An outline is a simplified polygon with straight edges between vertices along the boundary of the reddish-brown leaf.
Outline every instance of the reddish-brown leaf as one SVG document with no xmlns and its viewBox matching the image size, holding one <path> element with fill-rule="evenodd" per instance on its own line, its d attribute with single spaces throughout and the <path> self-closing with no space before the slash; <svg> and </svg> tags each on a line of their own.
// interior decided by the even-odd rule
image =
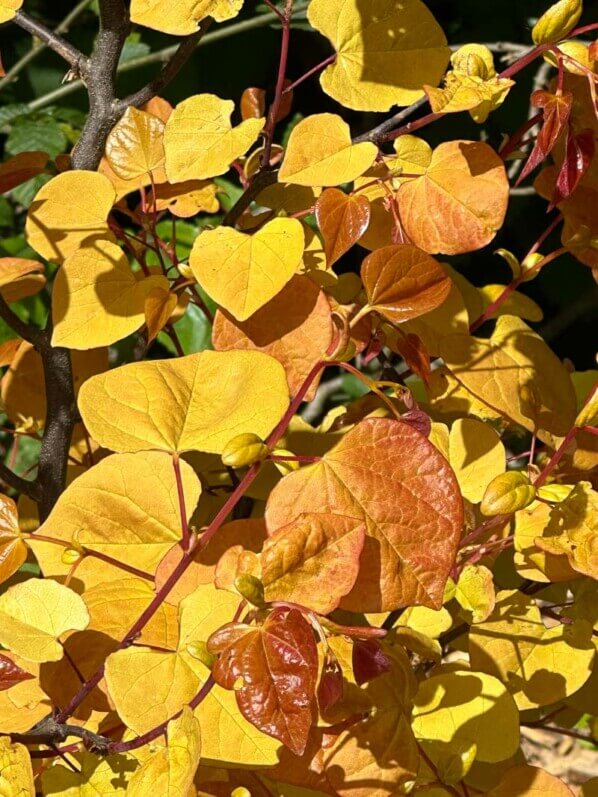
<svg viewBox="0 0 598 797">
<path fill-rule="evenodd" d="M 17 666 L 11 659 L 4 655 L 0 654 L 0 691 L 6 690 L 23 681 L 34 678 L 34 676 Z"/>
<path fill-rule="evenodd" d="M 371 211 L 369 199 L 361 194 L 349 195 L 337 188 L 329 188 L 322 193 L 315 206 L 316 219 L 324 240 L 324 249 L 328 267 L 330 267 L 358 241 L 365 232 L 369 224 Z"/>
<path fill-rule="evenodd" d="M 322 715 L 328 711 L 342 699 L 344 690 L 343 683 L 343 675 L 341 667 L 336 658 L 332 657 L 325 662 L 318 686 L 317 691 L 318 704 Z"/>
<path fill-rule="evenodd" d="M 216 683 L 227 689 L 234 690 L 239 708 L 248 721 L 263 732 L 279 740 L 297 755 L 303 755 L 313 719 L 318 665 L 316 644 L 312 628 L 300 612 L 294 609 L 278 608 L 272 611 L 262 626 L 252 627 L 234 623 L 234 628 L 224 627 L 211 636 L 207 643 L 211 653 L 221 653 L 212 670 Z"/>
<path fill-rule="evenodd" d="M 9 191 L 21 184 L 43 172 L 49 159 L 48 153 L 38 151 L 32 151 L 30 152 L 23 152 L 16 155 L 0 165 L 0 194 Z"/>
<path fill-rule="evenodd" d="M 243 91 L 241 99 L 240 106 L 243 121 L 250 118 L 260 118 L 264 116 L 266 103 L 266 94 L 265 90 L 257 87 L 249 87 Z"/>
<path fill-rule="evenodd" d="M 573 94 L 565 91 L 561 96 L 542 90 L 533 92 L 531 99 L 533 106 L 543 109 L 543 122 L 542 127 L 538 135 L 533 149 L 517 181 L 518 185 L 545 159 L 555 146 L 558 139 L 568 122 L 570 117 L 573 100 Z"/>
<path fill-rule="evenodd" d="M 403 357 L 408 367 L 424 381 L 428 385 L 430 384 L 431 374 L 431 360 L 429 352 L 420 337 L 413 333 L 404 334 L 399 329 L 397 333 L 389 337 L 388 341 L 389 348 Z"/>
<path fill-rule="evenodd" d="M 415 318 L 433 310 L 444 302 L 451 290 L 451 281 L 437 261 L 432 257 L 417 247 L 409 244 L 399 244 L 375 250 L 363 260 L 361 275 L 367 294 L 369 305 L 391 322 L 397 324 Z"/>
<path fill-rule="evenodd" d="M 379 612 L 419 604 L 440 609 L 445 585 L 454 560 L 463 524 L 463 505 L 455 475 L 446 460 L 425 437 L 409 425 L 396 420 L 371 418 L 358 423 L 318 462 L 285 476 L 271 492 L 266 509 L 266 521 L 270 534 L 305 512 L 334 513 L 366 521 L 366 537 L 356 584 L 341 602 L 340 607 L 359 612 Z"/>
<path fill-rule="evenodd" d="M 584 130 L 576 134 L 570 128 L 568 132 L 565 159 L 557 178 L 555 193 L 552 204 L 557 204 L 570 196 L 578 185 L 591 164 L 595 150 L 594 132 L 590 129 Z"/>
<path fill-rule="evenodd" d="M 356 682 L 360 686 L 391 670 L 391 661 L 384 652 L 379 642 L 373 639 L 367 640 L 354 639 L 353 641 L 352 656 L 352 667 Z"/>
</svg>

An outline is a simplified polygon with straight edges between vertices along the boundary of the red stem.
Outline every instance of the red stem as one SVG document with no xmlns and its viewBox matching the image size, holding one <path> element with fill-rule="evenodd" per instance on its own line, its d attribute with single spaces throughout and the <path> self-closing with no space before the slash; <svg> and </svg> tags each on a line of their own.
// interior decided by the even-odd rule
<svg viewBox="0 0 598 797">
<path fill-rule="evenodd" d="M 336 60 L 337 55 L 334 53 L 310 69 L 283 90 L 283 95 L 292 91 L 301 84 L 313 75 L 332 63 Z"/>
<path fill-rule="evenodd" d="M 261 158 L 261 168 L 269 166 L 275 126 L 281 103 L 287 65 L 289 50 L 292 10 L 292 4 L 293 0 L 287 0 L 284 15 L 281 16 L 282 31 L 281 48 L 277 79 L 274 98 L 269 110 L 268 119 L 264 133 L 265 137 L 264 149 Z"/>
<path fill-rule="evenodd" d="M 184 492 L 180 467 L 180 462 L 178 453 L 174 451 L 172 458 L 177 488 L 182 534 L 181 544 L 184 551 L 188 552 L 190 548 L 191 540 L 190 530 L 188 524 Z"/>
<path fill-rule="evenodd" d="M 538 488 L 543 485 L 550 474 L 554 469 L 561 459 L 569 445 L 574 439 L 579 431 L 579 427 L 573 426 L 563 439 L 561 443 L 534 483 L 534 487 Z"/>
</svg>

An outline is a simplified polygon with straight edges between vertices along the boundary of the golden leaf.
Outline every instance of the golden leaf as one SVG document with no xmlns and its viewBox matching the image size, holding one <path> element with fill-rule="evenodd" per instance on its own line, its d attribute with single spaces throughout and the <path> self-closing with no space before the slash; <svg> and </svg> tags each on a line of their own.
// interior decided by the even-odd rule
<svg viewBox="0 0 598 797">
<path fill-rule="evenodd" d="M 72 537 L 82 546 L 111 556 L 130 565 L 153 573 L 159 562 L 175 542 L 181 540 L 181 523 L 176 480 L 171 458 L 162 452 L 141 452 L 133 454 L 120 454 L 105 458 L 74 481 L 61 496 L 47 519 L 40 528 L 40 533 L 53 537 L 63 534 Z M 201 491 L 199 480 L 190 466 L 182 460 L 180 467 L 187 512 L 190 517 L 196 505 Z"/>
<path fill-rule="evenodd" d="M 512 694 L 520 710 L 550 705 L 577 691 L 589 677 L 595 650 L 592 640 L 592 625 L 585 620 L 576 620 L 570 625 L 561 624 L 548 628 L 543 623 L 540 611 L 532 598 L 514 590 L 498 592 L 494 613 L 483 623 L 472 626 L 469 638 L 469 649 L 472 667 L 491 674 L 502 681 Z"/>
<path fill-rule="evenodd" d="M 12 743 L 10 738 L 3 735 L 0 739 L 0 792 L 3 797 L 35 797 L 36 793 L 30 756 L 26 747 L 18 743 Z"/>
<path fill-rule="evenodd" d="M 475 419 L 463 418 L 455 421 L 451 427 L 449 439 L 449 461 L 457 477 L 462 495 L 474 504 L 482 500 L 486 486 L 497 476 L 505 472 L 506 466 L 506 452 L 498 434 L 487 424 Z"/>
<path fill-rule="evenodd" d="M 540 336 L 535 333 L 521 320 L 512 316 L 503 316 L 498 319 L 493 336 L 488 340 L 462 335 L 449 335 L 442 340 L 439 353 L 455 377 L 475 396 L 493 409 L 532 432 L 538 428 L 556 435 L 565 435 L 573 424 L 576 412 L 576 400 L 570 375 Z"/>
<path fill-rule="evenodd" d="M 57 274 L 52 293 L 54 328 L 52 338 L 52 345 L 85 350 L 113 343 L 127 336 L 141 327 L 145 320 L 145 304 L 148 294 L 156 288 L 168 289 L 168 280 L 162 276 L 151 276 L 144 279 L 137 279 L 124 252 L 117 245 L 105 240 L 97 240 L 93 247 L 81 247 L 67 258 Z"/>
<path fill-rule="evenodd" d="M 14 18 L 14 17 L 23 4 L 23 0 L 0 0 L 0 24 L 7 22 Z"/>
<path fill-rule="evenodd" d="M 56 661 L 62 659 L 63 651 L 59 639 L 67 631 L 86 629 L 89 621 L 88 612 L 80 596 L 66 587 L 53 581 L 32 578 L 14 585 L 0 596 L 0 642 L 11 651 L 27 660 L 35 662 Z"/>
<path fill-rule="evenodd" d="M 545 795 L 545 797 L 573 797 L 573 793 L 563 781 L 542 769 L 526 764 L 508 769 L 504 774 L 499 784 L 487 792 L 487 797 L 512 797 L 516 795 L 520 797 L 537 797 L 537 795 Z"/>
<path fill-rule="evenodd" d="M 279 181 L 304 186 L 334 186 L 354 180 L 365 172 L 372 164 L 378 152 L 377 146 L 370 142 L 352 144 L 349 126 L 339 115 L 326 113 L 312 115 L 299 122 L 293 129 L 289 138 L 283 162 L 279 174 Z"/>
<path fill-rule="evenodd" d="M 527 475 L 520 471 L 510 471 L 496 476 L 487 486 L 482 499 L 480 507 L 481 513 L 486 516 L 496 516 L 504 514 L 511 514 L 526 507 L 534 500 L 536 492 Z"/>
<path fill-rule="evenodd" d="M 260 352 L 218 352 L 206 351 L 173 360 L 160 360 L 129 364 L 90 379 L 82 387 L 79 397 L 79 407 L 88 431 L 99 444 L 113 451 L 139 451 L 153 449 L 172 451 L 200 450 L 220 454 L 230 439 L 237 434 L 251 431 L 264 439 L 282 416 L 288 405 L 288 388 L 283 367 L 274 359 Z M 176 404 L 171 403 L 175 394 Z"/>
<path fill-rule="evenodd" d="M 492 572 L 485 566 L 468 564 L 463 568 L 456 585 L 455 598 L 462 608 L 471 615 L 473 623 L 484 622 L 494 610 L 495 602 L 495 592 Z"/>
<path fill-rule="evenodd" d="M 219 311 L 215 314 L 212 336 L 213 347 L 219 351 L 228 351 L 233 349 L 258 350 L 270 355 L 279 361 L 285 369 L 291 396 L 295 395 L 314 366 L 325 357 L 333 336 L 333 324 L 330 305 L 324 292 L 307 276 L 295 275 L 279 293 L 246 321 L 240 323 L 227 313 Z M 320 380 L 315 379 L 306 395 L 307 402 L 313 399 Z"/>
<path fill-rule="evenodd" d="M 27 546 L 21 536 L 19 526 L 17 508 L 14 502 L 10 497 L 0 494 L 0 583 L 5 581 L 18 570 L 27 558 Z"/>
<path fill-rule="evenodd" d="M 268 222 L 254 234 L 247 234 L 224 226 L 202 232 L 195 240 L 189 262 L 195 277 L 211 298 L 240 321 L 245 321 L 279 293 L 300 268 L 305 244 L 303 230 L 299 220 L 279 218 Z"/>
<path fill-rule="evenodd" d="M 437 84 L 445 69 L 449 54 L 445 35 L 427 7 L 419 0 L 376 0 L 365 5 L 358 0 L 312 0 L 308 9 L 308 19 L 311 25 L 330 40 L 338 53 L 335 62 L 324 71 L 319 80 L 324 91 L 347 108 L 364 111 L 387 111 L 394 105 L 410 105 L 421 97 L 423 83 Z"/>
<path fill-rule="evenodd" d="M 209 16 L 218 22 L 224 21 L 235 17 L 242 8 L 244 0 L 177 0 L 165 6 L 163 0 L 132 0 L 130 12 L 132 22 L 166 33 L 183 36 L 197 32 L 199 22 Z"/>
<path fill-rule="evenodd" d="M 135 771 L 139 763 L 130 755 L 112 755 L 101 758 L 89 752 L 73 754 L 79 771 L 74 771 L 69 767 L 60 764 L 44 769 L 41 779 L 43 794 L 49 797 L 85 797 L 92 795 L 99 797 L 116 797 L 127 794 L 127 780 L 129 775 Z"/>
<path fill-rule="evenodd" d="M 106 219 L 117 197 L 111 182 L 102 173 L 80 170 L 65 172 L 56 176 L 42 187 L 35 196 L 29 208 L 25 228 L 26 237 L 30 246 L 43 257 L 53 262 L 62 263 L 67 256 L 79 250 L 82 245 L 90 245 L 95 238 L 113 239 Z"/>
<path fill-rule="evenodd" d="M 147 175 L 153 175 L 156 183 L 155 171 L 163 166 L 165 156 L 164 151 L 163 136 L 165 124 L 162 120 L 155 116 L 129 105 L 123 116 L 111 131 L 106 141 L 106 157 L 113 170 L 121 179 L 132 180 Z"/>
<path fill-rule="evenodd" d="M 519 746 L 519 717 L 516 705 L 503 684 L 496 678 L 483 672 L 465 670 L 431 676 L 422 682 L 414 699 L 413 728 L 416 736 L 434 763 L 453 756 L 460 756 L 464 747 L 476 745 L 475 758 L 480 761 L 491 762 L 503 761 L 513 755 Z"/>
<path fill-rule="evenodd" d="M 134 774 L 127 788 L 127 794 L 131 797 L 145 797 L 149 794 L 153 793 L 169 797 L 187 797 L 200 761 L 201 739 L 200 726 L 191 709 L 185 706 L 180 716 L 168 723 L 166 731 L 167 737 L 167 745 L 150 756 Z"/>
<path fill-rule="evenodd" d="M 176 106 L 166 125 L 164 139 L 166 158 L 166 172 L 170 183 L 209 178 L 226 172 L 233 161 L 244 154 L 256 140 L 265 123 L 265 119 L 249 119 L 244 121 L 235 128 L 231 126 L 230 118 L 234 108 L 234 103 L 211 94 L 194 95 Z"/>
</svg>

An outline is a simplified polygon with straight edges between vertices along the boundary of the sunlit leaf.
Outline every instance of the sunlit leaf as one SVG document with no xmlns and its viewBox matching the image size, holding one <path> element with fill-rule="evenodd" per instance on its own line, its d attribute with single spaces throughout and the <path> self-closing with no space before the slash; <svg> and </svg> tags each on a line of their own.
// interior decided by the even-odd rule
<svg viewBox="0 0 598 797">
<path fill-rule="evenodd" d="M 437 261 L 415 246 L 402 244 L 376 250 L 364 259 L 360 273 L 366 290 L 369 305 L 392 323 L 400 323 L 420 316 L 440 306 L 447 297 L 451 289 L 451 282 Z"/>
<path fill-rule="evenodd" d="M 274 609 L 261 627 L 255 628 L 248 626 L 241 628 L 233 635 L 228 634 L 230 627 L 226 626 L 211 636 L 208 644 L 211 652 L 220 654 L 212 672 L 216 681 L 225 688 L 234 689 L 238 705 L 244 716 L 262 731 L 278 739 L 298 755 L 303 755 L 311 725 L 317 675 L 317 652 L 312 629 L 301 613 L 294 609 Z M 242 685 L 237 685 L 237 679 L 242 679 Z"/>
<path fill-rule="evenodd" d="M 477 503 L 482 500 L 486 486 L 497 476 L 506 470 L 506 455 L 504 447 L 497 433 L 487 424 L 473 418 L 463 418 L 456 421 L 451 428 L 449 440 L 449 461 L 454 470 L 463 496 L 473 503 Z"/>
<path fill-rule="evenodd" d="M 365 527 L 362 522 L 336 515 L 316 514 L 307 514 L 277 530 L 266 542 L 260 557 L 262 570 L 261 579 L 265 588 L 265 596 L 268 601 L 285 600 L 305 606 L 321 614 L 327 614 L 337 607 L 342 597 L 351 591 L 359 569 L 359 560 L 364 541 Z"/>
<path fill-rule="evenodd" d="M 413 726 L 415 734 L 434 763 L 461 755 L 464 746 L 475 746 L 475 756 L 477 760 L 489 762 L 503 761 L 513 755 L 519 745 L 519 719 L 516 705 L 501 681 L 483 672 L 471 672 L 466 670 L 432 676 L 422 682 L 414 699 L 415 704 Z"/>
<path fill-rule="evenodd" d="M 17 743 L 12 743 L 10 738 L 3 735 L 0 739 L 0 793 L 5 797 L 35 797 L 36 792 L 34 782 L 31 759 L 28 750 L 24 745 Z"/>
<path fill-rule="evenodd" d="M 243 432 L 254 432 L 264 439 L 282 416 L 288 404 L 288 390 L 284 369 L 276 360 L 260 352 L 205 352 L 173 360 L 153 361 L 130 364 L 90 379 L 84 384 L 79 397 L 79 407 L 88 431 L 99 444 L 114 451 L 139 451 L 153 449 L 171 451 L 200 450 L 219 453 L 231 438 Z M 171 403 L 173 394 L 177 397 L 175 406 Z"/>
<path fill-rule="evenodd" d="M 170 34 L 183 36 L 196 32 L 199 22 L 209 16 L 220 22 L 235 17 L 242 8 L 244 0 L 177 0 L 166 8 L 161 0 L 132 0 L 130 12 L 132 22 Z"/>
<path fill-rule="evenodd" d="M 41 778 L 43 794 L 49 797 L 56 795 L 60 797 L 86 797 L 90 794 L 105 797 L 116 797 L 127 794 L 127 780 L 139 765 L 136 759 L 129 755 L 119 754 L 101 758 L 89 752 L 75 754 L 76 770 L 61 764 L 50 767 L 44 770 Z"/>
<path fill-rule="evenodd" d="M 70 535 L 75 541 L 91 550 L 106 554 L 140 569 L 153 572 L 161 559 L 175 542 L 181 539 L 181 523 L 176 480 L 171 458 L 162 452 L 140 452 L 133 454 L 120 454 L 105 458 L 74 481 L 64 492 L 40 530 L 46 536 L 55 537 L 59 533 Z M 197 503 L 201 490 L 198 478 L 188 464 L 181 461 L 180 467 L 187 514 L 191 515 Z"/>
<path fill-rule="evenodd" d="M 152 792 L 169 797 L 182 797 L 188 794 L 200 760 L 201 738 L 199 723 L 189 707 L 184 707 L 180 716 L 168 723 L 166 731 L 167 745 L 149 757 L 134 774 L 127 788 L 127 794 L 131 797 L 144 797 Z"/>
<path fill-rule="evenodd" d="M 339 115 L 326 113 L 311 115 L 299 122 L 292 130 L 279 174 L 279 180 L 293 184 L 304 186 L 333 186 L 352 181 L 364 173 L 372 164 L 379 150 L 373 143 L 367 142 L 352 144 L 349 126 Z"/>
<path fill-rule="evenodd" d="M 132 271 L 125 253 L 115 244 L 100 239 L 91 247 L 80 248 L 67 258 L 57 274 L 52 293 L 54 327 L 52 345 L 85 350 L 110 344 L 127 336 L 141 327 L 145 319 L 144 307 L 148 294 L 156 288 L 168 289 L 168 280 L 161 275 L 138 279 Z"/>
<path fill-rule="evenodd" d="M 236 127 L 231 126 L 230 118 L 234 108 L 234 103 L 211 94 L 194 95 L 176 106 L 166 125 L 164 139 L 166 158 L 166 171 L 169 182 L 173 183 L 196 179 L 204 179 L 225 173 L 233 161 L 244 154 L 256 140 L 265 123 L 265 119 L 247 119 Z"/>
<path fill-rule="evenodd" d="M 17 508 L 14 502 L 10 497 L 0 494 L 0 583 L 7 579 L 20 568 L 27 558 L 27 545 L 22 539 L 19 527 Z"/>
<path fill-rule="evenodd" d="M 330 188 L 322 193 L 316 202 L 315 209 L 316 218 L 324 240 L 324 249 L 328 267 L 330 267 L 358 241 L 367 228 L 370 220 L 370 204 L 368 198 L 359 194 L 351 195 L 334 188 Z"/>
<path fill-rule="evenodd" d="M 66 587 L 50 580 L 29 579 L 13 586 L 0 596 L 0 642 L 8 649 L 27 660 L 35 662 L 56 661 L 62 657 L 63 651 L 59 638 L 68 631 L 85 629 L 90 618 L 81 597 Z"/>
<path fill-rule="evenodd" d="M 420 0 L 409 0 L 399 3 L 394 0 L 378 0 L 365 6 L 358 0 L 312 0 L 308 10 L 308 19 L 311 25 L 329 39 L 337 51 L 336 61 L 325 70 L 320 79 L 323 90 L 344 106 L 363 111 L 387 111 L 394 105 L 409 105 L 421 97 L 423 83 L 436 85 L 443 74 L 449 54 L 445 35 L 428 9 Z"/>
<path fill-rule="evenodd" d="M 267 505 L 266 520 L 270 534 L 305 512 L 334 513 L 364 520 L 367 532 L 358 578 L 352 591 L 341 602 L 342 607 L 357 611 L 387 611 L 402 606 L 418 604 L 439 608 L 448 573 L 453 563 L 462 521 L 462 505 L 455 476 L 446 461 L 425 437 L 407 424 L 392 420 L 373 419 L 362 421 L 319 461 L 285 477 L 273 490 Z"/>
<path fill-rule="evenodd" d="M 201 233 L 195 241 L 189 261 L 195 277 L 211 298 L 240 321 L 245 321 L 279 293 L 300 268 L 305 244 L 302 226 L 298 220 L 280 218 L 268 222 L 255 233 L 247 234 L 224 226 Z"/>
<path fill-rule="evenodd" d="M 488 797 L 511 797 L 516 794 L 521 797 L 536 797 L 536 795 L 546 795 L 546 797 L 573 797 L 573 793 L 563 781 L 544 770 L 534 766 L 526 764 L 507 769 L 499 784 L 487 792 Z"/>
<path fill-rule="evenodd" d="M 163 165 L 165 156 L 163 140 L 164 122 L 159 118 L 134 107 L 130 105 L 123 116 L 111 131 L 106 141 L 106 157 L 115 173 L 122 179 L 131 180 L 144 175 L 151 175 Z"/>
<path fill-rule="evenodd" d="M 472 627 L 469 638 L 469 649 L 472 667 L 491 674 L 500 679 L 512 694 L 520 710 L 553 704 L 580 688 L 589 677 L 594 654 L 591 624 L 583 619 L 568 625 L 560 624 L 547 628 L 542 621 L 540 610 L 532 598 L 516 591 L 504 591 L 497 594 L 496 609 L 485 622 Z"/>
<path fill-rule="evenodd" d="M 116 193 L 108 178 L 96 172 L 82 171 L 66 171 L 56 176 L 42 187 L 35 196 L 29 208 L 25 229 L 27 240 L 31 247 L 47 260 L 60 263 L 69 255 L 79 250 L 82 245 L 93 246 L 94 239 L 112 237 L 107 221 L 107 217 L 116 199 Z"/>
<path fill-rule="evenodd" d="M 471 615 L 473 623 L 484 622 L 493 611 L 495 604 L 495 592 L 492 572 L 486 567 L 467 564 L 463 569 L 456 584 L 455 598 L 462 608 Z"/>
<path fill-rule="evenodd" d="M 415 245 L 430 253 L 456 254 L 478 250 L 491 242 L 504 222 L 509 196 L 509 185 L 502 159 L 485 143 L 466 141 L 453 141 L 440 144 L 434 151 L 430 164 L 423 175 L 402 184 L 398 192 L 398 202 L 402 222 L 409 237 Z"/>
<path fill-rule="evenodd" d="M 538 20 L 532 31 L 532 38 L 535 44 L 540 44 L 556 42 L 568 35 L 580 19 L 583 9 L 583 0 L 559 0 L 548 9 Z"/>
</svg>

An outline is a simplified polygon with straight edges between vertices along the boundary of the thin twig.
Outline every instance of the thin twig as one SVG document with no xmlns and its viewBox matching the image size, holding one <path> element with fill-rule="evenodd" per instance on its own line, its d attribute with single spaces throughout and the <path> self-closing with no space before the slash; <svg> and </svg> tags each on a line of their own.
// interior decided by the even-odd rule
<svg viewBox="0 0 598 797">
<path fill-rule="evenodd" d="M 85 55 L 56 32 L 49 29 L 41 23 L 35 20 L 20 9 L 13 19 L 14 23 L 42 41 L 47 46 L 62 57 L 71 67 L 75 75 L 85 77 L 89 61 Z"/>
<path fill-rule="evenodd" d="M 39 42 L 34 40 L 31 49 L 20 58 L 14 64 L 0 81 L 0 90 L 6 85 L 15 80 L 20 73 L 42 53 L 46 50 L 47 46 L 44 42 Z M 81 0 L 55 28 L 55 34 L 61 34 L 67 32 L 71 25 L 90 4 L 92 0 Z"/>
</svg>

